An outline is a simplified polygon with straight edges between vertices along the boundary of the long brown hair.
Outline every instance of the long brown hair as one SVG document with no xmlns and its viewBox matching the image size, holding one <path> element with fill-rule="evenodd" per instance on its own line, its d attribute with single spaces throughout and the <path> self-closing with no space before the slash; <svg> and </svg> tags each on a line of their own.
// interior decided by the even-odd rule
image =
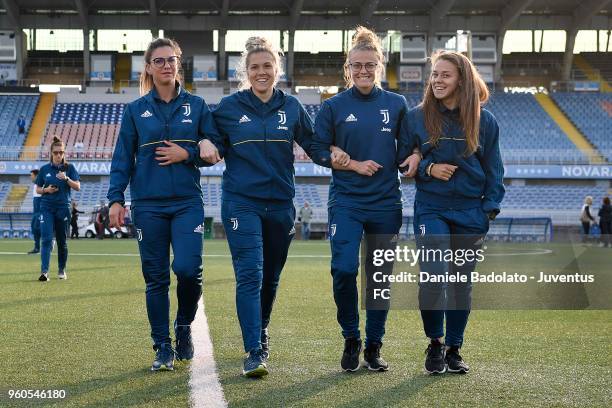
<svg viewBox="0 0 612 408">
<path fill-rule="evenodd" d="M 176 56 L 179 57 L 179 61 L 177 65 L 177 79 L 182 86 L 183 84 L 183 77 L 181 71 L 181 60 L 182 52 L 177 42 L 171 39 L 163 38 L 157 38 L 150 42 L 144 55 L 144 63 L 145 67 L 140 74 L 139 82 L 140 92 L 141 96 L 147 94 L 154 86 L 154 84 L 152 76 L 146 72 L 146 65 L 151 64 L 151 56 L 155 49 L 163 47 L 168 47 L 172 48 Z"/>
<path fill-rule="evenodd" d="M 248 78 L 248 71 L 249 57 L 253 54 L 259 52 L 267 52 L 273 57 L 276 67 L 276 75 L 274 81 L 274 85 L 275 87 L 283 73 L 283 69 L 281 57 L 284 55 L 282 51 L 276 48 L 266 37 L 254 36 L 248 38 L 245 44 L 245 49 L 242 53 L 236 68 L 236 75 L 240 82 L 239 89 L 241 90 L 250 88 L 251 85 Z"/>
<path fill-rule="evenodd" d="M 455 91 L 457 95 L 457 101 L 460 108 L 460 122 L 465 135 L 467 146 L 465 154 L 468 156 L 476 152 L 479 144 L 480 116 L 482 106 L 488 101 L 489 91 L 485 83 L 470 60 L 461 53 L 441 50 L 432 54 L 431 59 L 432 74 L 436 61 L 443 60 L 448 61 L 456 67 L 459 77 L 459 83 Z M 440 102 L 434 97 L 432 75 L 430 75 L 425 88 L 421 105 L 423 110 L 425 125 L 429 135 L 429 142 L 436 147 L 443 131 L 444 119 L 438 108 Z"/>
<path fill-rule="evenodd" d="M 57 137 L 58 136 L 53 136 L 53 139 L 49 149 L 50 161 L 52 164 L 53 162 L 53 148 L 58 146 L 62 148 L 63 151 L 64 149 L 64 154 L 62 158 L 62 164 L 67 165 L 68 163 L 66 159 L 65 146 L 65 145 L 62 140 Z"/>
<path fill-rule="evenodd" d="M 353 51 L 373 51 L 376 53 L 379 64 L 375 72 L 375 85 L 381 87 L 381 81 L 384 71 L 384 56 L 380 39 L 374 32 L 367 28 L 362 26 L 357 26 L 356 31 L 352 39 L 352 45 L 346 56 L 345 62 L 343 67 L 344 73 L 344 78 L 347 88 L 353 87 L 353 82 L 349 65 L 350 61 L 350 56 Z"/>
</svg>

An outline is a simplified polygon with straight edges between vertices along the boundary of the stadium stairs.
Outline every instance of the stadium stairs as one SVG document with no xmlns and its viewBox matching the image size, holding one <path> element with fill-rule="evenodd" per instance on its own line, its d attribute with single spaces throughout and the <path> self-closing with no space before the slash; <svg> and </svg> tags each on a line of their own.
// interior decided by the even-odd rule
<svg viewBox="0 0 612 408">
<path fill-rule="evenodd" d="M 388 85 L 389 89 L 399 89 L 399 87 L 397 75 L 397 65 L 391 65 L 393 66 L 389 66 L 386 70 L 386 78 Z"/>
<path fill-rule="evenodd" d="M 600 84 L 602 92 L 612 92 L 612 86 L 603 78 L 601 76 L 598 70 L 594 69 L 588 61 L 581 55 L 577 54 L 574 58 L 573 63 L 587 78 L 590 81 L 601 83 Z"/>
<path fill-rule="evenodd" d="M 41 145 L 41 142 L 51 115 L 55 101 L 56 93 L 42 93 L 40 99 L 40 100 L 24 145 L 25 148 L 21 155 L 21 160 L 36 160 L 38 157 L 38 153 L 33 150 Z"/>
<path fill-rule="evenodd" d="M 3 205 L 2 212 L 18 212 L 22 205 L 23 201 L 27 194 L 29 189 L 29 185 L 16 184 L 12 184 L 11 189 L 8 194 L 5 200 Z"/>
<path fill-rule="evenodd" d="M 603 156 L 598 153 L 596 148 L 590 142 L 572 123 L 547 94 L 539 93 L 535 95 L 537 101 L 547 113 L 557 124 L 563 131 L 576 147 L 580 150 L 589 158 L 589 162 L 593 164 L 601 164 L 606 162 Z"/>
<path fill-rule="evenodd" d="M 122 81 L 130 81 L 131 61 L 131 54 L 120 54 L 122 53 L 116 55 L 115 75 L 115 79 L 113 89 L 115 93 L 119 93 Z"/>
</svg>

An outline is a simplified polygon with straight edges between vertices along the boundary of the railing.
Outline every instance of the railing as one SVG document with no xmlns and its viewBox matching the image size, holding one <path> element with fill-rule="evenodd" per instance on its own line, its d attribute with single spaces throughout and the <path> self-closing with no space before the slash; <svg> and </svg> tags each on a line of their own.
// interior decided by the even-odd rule
<svg viewBox="0 0 612 408">
<path fill-rule="evenodd" d="M 0 85 L 0 93 L 2 93 L 2 88 L 3 86 L 12 87 L 36 87 L 40 85 L 40 80 L 38 79 L 23 79 L 21 80 L 7 80 L 4 84 Z"/>
<path fill-rule="evenodd" d="M 502 147 L 501 152 L 504 164 L 527 165 L 574 165 L 589 164 L 589 157 L 596 157 L 602 155 L 605 157 L 612 157 L 612 150 L 588 150 L 584 152 L 580 150 L 562 149 L 503 149 Z"/>
<path fill-rule="evenodd" d="M 83 67 L 83 58 L 42 58 L 30 57 L 27 61 L 27 67 L 31 67 L 35 68 L 40 67 L 42 68 L 47 67 L 55 67 L 66 68 Z"/>
<path fill-rule="evenodd" d="M 47 146 L 29 147 L 0 146 L 0 160 L 5 161 L 10 161 L 25 160 L 30 161 L 49 160 L 49 150 Z M 111 159 L 114 147 L 86 147 L 80 148 L 69 147 L 66 152 L 66 158 L 70 160 L 89 161 L 102 161 Z"/>
<path fill-rule="evenodd" d="M 575 80 L 571 81 L 552 81 L 550 84 L 550 91 L 553 92 L 602 92 L 602 85 L 603 81 L 593 81 L 584 79 L 586 80 L 578 81 Z M 592 83 L 597 84 L 598 87 L 596 88 L 585 86 L 585 84 L 589 84 Z"/>
<path fill-rule="evenodd" d="M 501 152 L 504 164 L 509 165 L 589 165 L 589 157 L 600 154 L 607 158 L 612 157 L 612 150 L 597 150 L 587 151 L 586 155 L 577 150 L 563 149 L 502 149 Z M 28 160 L 28 161 L 49 160 L 49 151 L 47 146 L 30 147 L 0 146 L 0 160 L 5 161 Z M 66 156 L 69 160 L 90 161 L 102 161 L 111 159 L 114 147 L 89 147 L 77 148 L 68 146 Z M 312 162 L 305 155 L 296 154 L 296 162 Z"/>
</svg>

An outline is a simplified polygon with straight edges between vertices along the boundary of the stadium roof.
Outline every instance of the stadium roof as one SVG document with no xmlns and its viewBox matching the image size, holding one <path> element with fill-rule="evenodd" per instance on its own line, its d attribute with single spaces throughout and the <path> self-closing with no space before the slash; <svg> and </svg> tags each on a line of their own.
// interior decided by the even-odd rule
<svg viewBox="0 0 612 408">
<path fill-rule="evenodd" d="M 497 31 L 501 28 L 510 29 L 611 29 L 612 0 L 344 0 L 340 1 L 324 0 L 122 0 L 2 0 L 4 7 L 0 12 L 0 28 L 81 28 L 85 26 L 92 29 L 148 29 L 153 28 L 198 31 L 216 29 L 347 29 L 365 22 L 378 30 L 418 31 L 466 29 L 490 31 Z"/>
</svg>

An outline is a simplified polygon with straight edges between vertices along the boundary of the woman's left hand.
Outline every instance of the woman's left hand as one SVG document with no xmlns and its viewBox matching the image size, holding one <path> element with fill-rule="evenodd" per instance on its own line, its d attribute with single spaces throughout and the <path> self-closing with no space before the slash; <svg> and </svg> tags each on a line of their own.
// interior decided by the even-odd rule
<svg viewBox="0 0 612 408">
<path fill-rule="evenodd" d="M 181 162 L 187 160 L 189 156 L 188 152 L 183 148 L 177 144 L 166 140 L 163 140 L 167 147 L 160 147 L 156 148 L 156 153 L 157 157 L 155 159 L 160 162 L 160 166 L 165 166 Z"/>
<path fill-rule="evenodd" d="M 332 163 L 334 163 L 344 167 L 348 166 L 351 158 L 350 157 L 347 153 L 338 147 L 334 145 L 330 146 L 331 156 Z"/>
<path fill-rule="evenodd" d="M 415 176 L 418 169 L 419 164 L 421 160 L 421 157 L 419 153 L 413 153 L 401 163 L 399 167 L 406 170 L 401 173 L 405 176 L 410 178 Z"/>
</svg>

